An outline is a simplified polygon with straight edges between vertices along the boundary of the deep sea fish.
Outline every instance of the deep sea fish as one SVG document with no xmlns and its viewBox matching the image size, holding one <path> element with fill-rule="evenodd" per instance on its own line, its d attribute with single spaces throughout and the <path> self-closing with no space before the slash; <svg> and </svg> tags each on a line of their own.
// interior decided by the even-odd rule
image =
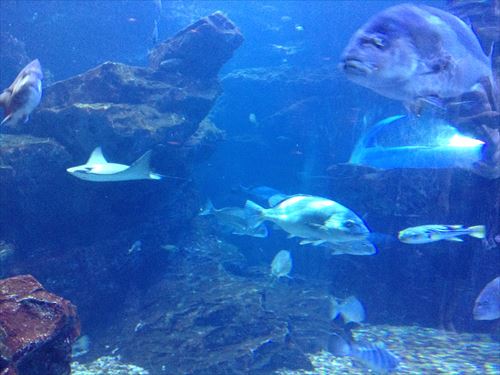
<svg viewBox="0 0 500 375">
<path fill-rule="evenodd" d="M 475 302 L 473 311 L 473 315 L 475 320 L 494 320 L 500 318 L 500 275 L 487 284 L 480 293 Z"/>
<path fill-rule="evenodd" d="M 90 156 L 86 164 L 74 167 L 68 168 L 67 172 L 80 179 L 88 181 L 99 182 L 111 182 L 137 180 L 160 180 L 164 176 L 152 172 L 150 166 L 151 150 L 145 153 L 130 166 L 122 164 L 110 163 L 105 159 L 102 153 L 101 147 L 97 147 Z"/>
<path fill-rule="evenodd" d="M 354 149 L 349 160 L 350 164 L 359 165 L 381 169 L 410 168 L 425 168 L 429 169 L 454 168 L 472 169 L 483 157 L 483 150 L 485 142 L 461 135 L 456 129 L 441 120 L 430 120 L 423 118 L 416 118 L 412 121 L 429 129 L 433 128 L 441 129 L 449 135 L 445 137 L 439 136 L 440 144 L 427 145 L 394 146 L 388 147 L 377 144 L 377 137 L 381 131 L 400 124 L 409 125 L 404 121 L 408 116 L 400 115 L 395 115 L 380 121 L 371 127 L 365 135 L 359 140 Z"/>
<path fill-rule="evenodd" d="M 330 318 L 333 320 L 337 318 L 340 314 L 346 324 L 352 322 L 359 323 L 365 320 L 365 310 L 363 306 L 359 300 L 355 296 L 351 296 L 340 302 L 337 298 L 331 298 L 330 313 Z"/>
<path fill-rule="evenodd" d="M 484 92 L 493 104 L 495 93 L 490 60 L 483 51 L 477 38 L 469 26 L 457 17 L 440 9 L 421 5 L 401 4 L 389 8 L 375 15 L 353 35 L 343 53 L 340 66 L 350 80 L 360 85 L 371 89 L 384 96 L 404 102 L 409 109 L 418 110 L 422 101 L 438 105 L 446 99 L 458 97 L 464 93 L 477 90 Z"/>
<path fill-rule="evenodd" d="M 485 225 L 480 225 L 468 227 L 461 225 L 434 225 L 425 225 L 407 228 L 399 232 L 398 237 L 401 242 L 409 244 L 423 244 L 442 240 L 462 242 L 463 240 L 458 237 L 467 235 L 476 238 L 481 239 L 485 238 Z"/>
<path fill-rule="evenodd" d="M 25 123 L 29 120 L 29 116 L 33 110 L 37 107 L 40 102 L 42 93 L 42 86 L 41 82 L 43 75 L 39 60 L 35 59 L 22 69 L 11 85 L 0 94 L 0 107 L 4 108 L 6 117 L 3 120 L 0 125 L 9 122 L 16 123 L 21 120 Z"/>
<path fill-rule="evenodd" d="M 383 374 L 390 373 L 396 370 L 400 362 L 399 358 L 387 349 L 381 344 L 363 343 L 350 343 L 339 336 L 334 334 L 330 338 L 328 346 L 328 350 L 335 356 L 348 356 L 356 363 L 358 363 L 365 367 L 370 369 L 376 373 Z"/>
<path fill-rule="evenodd" d="M 377 251 L 374 246 L 366 247 L 366 241 L 370 233 L 363 220 L 348 208 L 334 201 L 321 197 L 306 195 L 295 195 L 289 197 L 273 207 L 266 209 L 251 201 L 246 201 L 245 208 L 254 227 L 265 221 L 271 221 L 290 234 L 290 237 L 304 238 L 300 244 L 325 245 L 339 245 L 335 253 L 340 255 L 343 244 L 351 248 L 350 254 L 365 255 L 373 254 Z M 357 253 L 356 248 L 356 243 L 362 243 L 363 247 Z"/>
<path fill-rule="evenodd" d="M 255 227 L 249 224 L 247 213 L 244 209 L 237 207 L 228 207 L 217 209 L 213 206 L 212 202 L 208 201 L 206 205 L 199 214 L 200 216 L 210 215 L 214 215 L 220 224 L 230 229 L 232 234 L 239 235 L 244 235 L 262 238 L 267 237 L 268 233 L 266 225 L 259 225 Z"/>
<path fill-rule="evenodd" d="M 271 276 L 278 278 L 283 277 L 288 277 L 288 276 L 292 269 L 292 260 L 290 252 L 286 250 L 280 250 L 276 255 L 273 260 L 271 264 Z"/>
</svg>

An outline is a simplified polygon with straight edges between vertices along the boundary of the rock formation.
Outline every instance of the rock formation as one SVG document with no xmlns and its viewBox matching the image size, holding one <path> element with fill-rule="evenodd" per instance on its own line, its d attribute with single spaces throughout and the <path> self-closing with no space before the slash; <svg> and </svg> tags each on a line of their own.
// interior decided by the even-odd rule
<svg viewBox="0 0 500 375">
<path fill-rule="evenodd" d="M 71 345 L 80 334 L 80 328 L 75 306 L 68 301 L 45 290 L 41 284 L 28 274 L 0 280 L 0 375 L 70 375 Z"/>
</svg>

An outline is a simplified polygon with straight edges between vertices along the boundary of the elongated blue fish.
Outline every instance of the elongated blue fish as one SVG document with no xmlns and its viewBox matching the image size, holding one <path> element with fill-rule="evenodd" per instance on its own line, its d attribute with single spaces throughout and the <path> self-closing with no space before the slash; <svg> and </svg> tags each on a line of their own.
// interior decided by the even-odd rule
<svg viewBox="0 0 500 375">
<path fill-rule="evenodd" d="M 399 358 L 380 344 L 362 343 L 350 343 L 336 335 L 332 335 L 329 341 L 329 351 L 336 356 L 347 356 L 353 359 L 357 363 L 377 373 L 384 374 L 392 372 L 396 370 L 400 362 Z"/>
<path fill-rule="evenodd" d="M 463 242 L 463 240 L 458 237 L 460 236 L 468 235 L 472 237 L 481 239 L 485 238 L 485 225 L 480 225 L 468 227 L 461 225 L 423 225 L 421 226 L 411 227 L 400 231 L 398 237 L 401 242 L 411 244 L 423 244 L 442 240 Z"/>
</svg>

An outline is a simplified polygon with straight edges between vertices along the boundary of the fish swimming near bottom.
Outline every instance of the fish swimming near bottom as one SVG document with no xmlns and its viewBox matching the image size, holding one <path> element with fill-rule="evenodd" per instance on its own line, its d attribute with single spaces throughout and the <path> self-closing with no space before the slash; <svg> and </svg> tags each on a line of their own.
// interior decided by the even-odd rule
<svg viewBox="0 0 500 375">
<path fill-rule="evenodd" d="M 22 69 L 12 84 L 0 94 L 0 107 L 4 107 L 6 116 L 3 120 L 0 125 L 10 122 L 16 123 L 20 120 L 27 123 L 30 113 L 37 107 L 40 102 L 42 94 L 42 86 L 41 82 L 43 75 L 39 60 L 35 59 Z"/>
<path fill-rule="evenodd" d="M 487 284 L 480 293 L 475 302 L 473 311 L 473 315 L 475 320 L 494 320 L 500 318 L 500 275 Z"/>
<path fill-rule="evenodd" d="M 83 180 L 97 182 L 111 182 L 137 180 L 160 180 L 164 176 L 152 172 L 150 166 L 151 150 L 145 153 L 130 166 L 122 164 L 110 163 L 106 160 L 102 153 L 101 147 L 97 147 L 92 153 L 86 164 L 74 167 L 68 168 L 67 172 L 76 177 Z"/>
<path fill-rule="evenodd" d="M 267 227 L 264 225 L 260 225 L 256 227 L 250 225 L 249 222 L 246 211 L 244 209 L 237 207 L 225 207 L 217 210 L 213 205 L 211 201 L 208 201 L 206 205 L 199 214 L 200 216 L 213 215 L 221 225 L 230 229 L 232 234 L 239 235 L 243 235 L 262 238 L 267 237 L 268 233 Z"/>
<path fill-rule="evenodd" d="M 401 242 L 409 244 L 422 244 L 434 242 L 442 240 L 462 242 L 463 240 L 458 237 L 467 235 L 476 238 L 481 239 L 485 238 L 485 225 L 480 225 L 468 227 L 461 225 L 421 225 L 423 226 L 410 227 L 399 232 L 398 237 Z"/>
<path fill-rule="evenodd" d="M 385 374 L 395 371 L 398 367 L 400 362 L 399 358 L 387 349 L 382 344 L 362 343 L 350 343 L 339 336 L 334 334 L 330 338 L 328 345 L 328 349 L 334 356 L 349 356 L 356 364 L 360 364 L 365 367 L 371 369 L 374 373 Z"/>
<path fill-rule="evenodd" d="M 351 296 L 342 301 L 337 300 L 339 299 L 333 298 L 331 300 L 330 313 L 330 317 L 333 321 L 339 314 L 343 319 L 346 324 L 352 322 L 356 323 L 360 323 L 365 320 L 365 311 L 363 306 L 359 300 L 355 296 Z"/>
<path fill-rule="evenodd" d="M 290 277 L 288 276 L 292 269 L 292 260 L 290 252 L 286 250 L 280 250 L 276 255 L 273 260 L 271 264 L 271 275 L 277 278 L 284 277 Z"/>
</svg>

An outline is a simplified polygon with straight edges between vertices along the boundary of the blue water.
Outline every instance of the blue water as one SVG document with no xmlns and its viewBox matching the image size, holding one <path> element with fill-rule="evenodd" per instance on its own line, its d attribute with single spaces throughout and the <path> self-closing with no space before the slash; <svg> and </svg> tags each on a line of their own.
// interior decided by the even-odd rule
<svg viewBox="0 0 500 375">
<path fill-rule="evenodd" d="M 172 266 L 189 258 L 189 249 L 174 253 L 175 261 L 165 257 L 159 246 L 168 243 L 180 249 L 188 236 L 196 236 L 196 226 L 201 225 L 221 243 L 233 245 L 238 251 L 238 272 L 252 280 L 255 267 L 267 271 L 274 256 L 281 249 L 290 250 L 293 256 L 292 281 L 289 286 L 320 283 L 329 289 L 324 292 L 342 299 L 354 294 L 365 306 L 368 323 L 454 329 L 464 332 L 498 335 L 493 322 L 479 322 L 472 319 L 473 301 L 484 285 L 498 275 L 500 264 L 500 247 L 490 248 L 480 240 L 466 237 L 463 243 L 437 242 L 423 246 L 400 244 L 395 237 L 399 229 L 422 224 L 488 224 L 487 230 L 499 234 L 499 184 L 461 170 L 374 172 L 362 173 L 344 166 L 364 129 L 363 117 L 371 124 L 383 118 L 405 112 L 402 104 L 347 81 L 337 69 L 339 58 L 353 33 L 374 14 L 399 1 L 163 1 L 161 17 L 153 1 L 60 1 L 2 0 L 0 4 L 0 32 L 9 34 L 23 42 L 27 56 L 39 59 L 47 71 L 44 86 L 67 79 L 109 61 L 144 67 L 148 64 L 147 54 L 154 46 L 151 36 L 157 18 L 159 40 L 163 41 L 200 18 L 220 10 L 237 25 L 246 40 L 219 72 L 222 93 L 207 117 L 226 134 L 209 158 L 195 162 L 182 177 L 194 184 L 196 193 L 185 205 L 181 182 L 172 179 L 168 188 L 122 184 L 111 187 L 90 187 L 91 193 L 109 203 L 110 217 L 103 223 L 96 223 L 91 211 L 100 209 L 101 202 L 95 201 L 82 205 L 82 217 L 64 221 L 59 227 L 41 235 L 5 230 L 0 236 L 19 236 L 18 243 L 31 244 L 29 257 L 14 258 L 0 268 L 2 278 L 30 271 L 50 290 L 82 303 L 82 329 L 96 344 L 89 360 L 105 354 L 106 339 L 99 335 L 114 324 L 114 320 L 127 321 L 127 312 L 135 308 L 129 300 L 124 308 L 121 303 L 127 296 L 146 295 L 153 286 L 175 277 L 180 270 Z M 240 186 L 270 186 L 286 194 L 308 194 L 327 197 L 348 207 L 360 216 L 381 239 L 377 242 L 378 254 L 373 256 L 332 256 L 320 248 L 300 245 L 269 224 L 269 236 L 265 239 L 231 235 L 216 225 L 215 220 L 195 217 L 176 223 L 176 210 L 202 204 L 209 198 L 217 208 L 232 206 L 241 207 L 250 196 L 243 193 Z M 65 246 L 82 249 L 80 268 L 64 270 L 58 276 L 36 267 L 38 257 L 44 257 L 45 251 L 64 252 Z M 71 273 L 86 272 L 91 286 L 93 272 L 105 275 L 107 267 L 124 272 L 106 274 L 96 293 L 104 300 L 99 309 L 85 306 L 93 297 L 82 297 L 81 289 L 88 286 L 71 284 Z M 124 235 L 130 245 L 140 236 L 151 255 L 115 256 L 113 232 L 121 233 L 121 228 L 140 228 Z M 85 246 L 102 249 L 106 255 L 96 263 L 84 256 Z M 58 212 L 51 212 L 50 203 L 40 203 L 48 213 L 41 226 L 49 229 Z M 58 197 L 65 197 L 77 207 L 79 199 L 70 192 L 51 187 Z M 127 198 L 138 190 L 147 191 L 147 199 L 127 205 Z M 14 78 L 0 69 L 0 86 L 7 87 Z M 412 1 L 445 9 L 446 0 Z M 173 202 L 163 206 L 168 212 L 155 212 L 156 200 Z M 161 215 L 169 218 L 168 228 L 155 227 Z M 255 79 L 239 79 L 234 76 L 243 71 L 257 75 Z M 20 229 L 31 217 L 14 217 L 13 221 Z M 203 243 L 203 238 L 190 238 L 191 242 Z M 22 204 L 36 206 L 37 202 L 28 201 Z M 261 76 L 278 77 L 275 81 Z M 98 214 L 105 218 L 106 209 Z"/>
</svg>

